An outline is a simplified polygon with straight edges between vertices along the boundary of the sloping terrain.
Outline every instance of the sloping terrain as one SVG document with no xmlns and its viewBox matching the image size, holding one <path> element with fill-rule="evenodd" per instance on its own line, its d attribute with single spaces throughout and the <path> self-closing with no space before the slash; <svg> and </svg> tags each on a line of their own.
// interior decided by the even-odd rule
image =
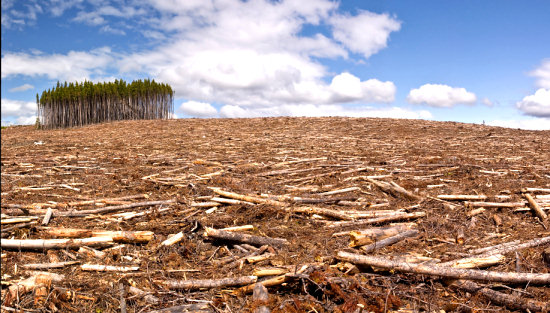
<svg viewBox="0 0 550 313">
<path fill-rule="evenodd" d="M 258 312 L 263 308 L 275 312 L 469 312 L 530 310 L 550 299 L 550 286 L 543 280 L 550 274 L 549 223 L 544 217 L 550 209 L 550 131 L 527 131 L 468 124 L 414 120 L 335 118 L 260 118 L 240 119 L 129 121 L 67 129 L 40 131 L 30 126 L 5 128 L 1 132 L 2 216 L 2 310 L 24 309 L 33 312 L 147 312 L 178 306 L 170 312 Z M 512 242 L 511 249 L 486 251 L 490 264 L 468 266 L 476 270 L 469 276 L 417 273 L 393 267 L 399 262 L 413 263 L 438 270 L 461 267 L 448 261 L 483 256 L 477 249 Z M 373 229 L 397 229 L 399 234 L 409 230 L 409 235 L 385 247 L 375 246 L 384 239 L 372 233 Z M 345 259 L 345 254 L 379 256 L 389 267 L 371 266 Z M 253 299 L 251 282 L 267 280 L 267 301 Z M 515 281 L 482 278 L 487 272 L 514 273 Z M 250 225 L 242 229 L 225 231 L 218 237 L 213 229 Z M 543 282 L 521 277 L 538 272 Z M 42 222 L 49 210 L 53 214 L 48 223 Z M 57 241 L 51 239 L 68 238 L 94 238 Z M 350 248 L 350 239 L 363 241 Z M 59 275 L 36 274 L 37 270 Z M 42 269 L 54 263 L 61 267 Z M 28 287 L 16 287 L 22 280 Z M 452 199 L 464 194 L 467 199 Z"/>
</svg>

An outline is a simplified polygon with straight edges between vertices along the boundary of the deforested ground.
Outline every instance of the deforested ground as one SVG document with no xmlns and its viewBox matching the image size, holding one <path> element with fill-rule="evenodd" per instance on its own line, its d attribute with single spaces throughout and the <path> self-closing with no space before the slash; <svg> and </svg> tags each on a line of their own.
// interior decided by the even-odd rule
<svg viewBox="0 0 550 313">
<path fill-rule="evenodd" d="M 550 261 L 550 224 L 545 214 L 550 214 L 550 131 L 529 131 L 468 124 L 414 120 L 346 118 L 259 118 L 251 119 L 191 119 L 119 122 L 56 130 L 37 130 L 31 126 L 9 127 L 1 130 L 2 218 L 2 311 L 45 312 L 148 312 L 169 308 L 174 312 L 357 312 L 492 312 L 548 310 Z M 355 256 L 377 256 L 387 267 L 371 266 L 345 258 L 348 252 Z M 379 229 L 395 229 L 394 243 L 383 247 L 384 238 L 372 234 Z M 252 297 L 253 281 L 267 286 L 268 300 Z M 444 272 L 415 274 L 412 264 Z M 234 237 L 217 237 L 213 229 L 246 226 L 221 232 Z M 476 249 L 511 243 L 482 252 Z M 467 268 L 461 275 L 453 274 L 458 267 Z M 52 216 L 46 224 L 43 218 L 50 210 Z M 406 269 L 395 267 L 397 262 L 406 263 Z M 500 279 L 487 278 L 495 272 Z"/>
</svg>

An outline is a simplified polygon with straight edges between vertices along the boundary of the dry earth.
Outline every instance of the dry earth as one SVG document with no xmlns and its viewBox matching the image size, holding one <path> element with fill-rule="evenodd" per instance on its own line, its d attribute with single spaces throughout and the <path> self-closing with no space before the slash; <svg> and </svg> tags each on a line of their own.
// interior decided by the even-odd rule
<svg viewBox="0 0 550 313">
<path fill-rule="evenodd" d="M 117 122 L 70 129 L 41 131 L 30 126 L 5 128 L 1 130 L 2 216 L 2 311 L 41 312 L 147 312 L 173 307 L 172 312 L 258 312 L 264 304 L 272 312 L 491 312 L 521 311 L 524 302 L 543 303 L 550 298 L 550 287 L 546 284 L 477 281 L 478 286 L 489 287 L 477 292 L 457 287 L 457 282 L 442 277 L 367 266 L 356 267 L 335 257 L 340 250 L 401 260 L 421 257 L 427 266 L 474 255 L 471 250 L 514 241 L 525 242 L 550 236 L 547 224 L 532 211 L 523 188 L 542 188 L 528 190 L 543 211 L 550 210 L 550 131 L 528 131 L 467 124 L 413 120 L 337 118 L 260 118 L 256 119 L 197 119 Z M 99 247 L 106 254 L 97 258 L 77 247 L 60 249 L 7 247 L 8 239 L 52 239 L 57 228 L 153 232 L 154 238 L 143 243 L 133 243 L 131 235 L 119 248 Z M 390 222 L 367 222 L 399 210 L 422 217 L 391 221 L 416 223 L 417 235 L 368 253 L 350 247 L 349 231 L 388 226 Z M 168 289 L 166 281 L 231 278 L 254 275 L 259 268 L 278 268 L 285 272 L 276 285 L 268 287 L 269 299 L 262 303 L 237 286 Z M 548 244 L 506 251 L 498 263 L 482 269 L 491 272 L 550 273 L 550 265 L 543 259 Z M 268 259 L 254 263 L 253 258 L 241 258 L 258 250 L 245 244 L 203 236 L 206 226 L 217 229 L 251 224 L 254 229 L 235 232 L 287 240 L 288 244 L 273 244 L 259 254 Z M 35 275 L 25 264 L 78 261 L 47 272 L 65 275 L 27 290 L 16 290 L 14 283 Z M 487 202 L 505 203 L 502 208 L 436 198 L 440 195 L 485 195 Z M 253 197 L 252 202 L 231 204 L 209 187 Z M 87 263 L 140 268 L 127 272 L 86 270 Z M 375 182 L 394 182 L 414 195 L 410 196 L 379 186 Z M 173 245 L 160 245 L 169 235 L 182 232 L 183 238 Z M 486 296 L 492 291 L 514 300 L 508 305 Z M 40 225 L 49 206 L 54 213 L 47 227 Z M 30 222 L 13 223 L 14 216 L 31 216 Z M 176 199 L 159 205 L 131 204 Z M 336 219 L 349 218 L 348 225 L 339 225 Z M 123 215 L 129 212 L 147 212 L 140 216 Z M 306 207 L 321 209 L 316 211 L 297 210 Z M 133 286 L 147 293 L 139 296 Z M 510 203 L 519 203 L 514 207 L 503 207 Z M 91 231 L 80 235 L 90 237 Z"/>
</svg>

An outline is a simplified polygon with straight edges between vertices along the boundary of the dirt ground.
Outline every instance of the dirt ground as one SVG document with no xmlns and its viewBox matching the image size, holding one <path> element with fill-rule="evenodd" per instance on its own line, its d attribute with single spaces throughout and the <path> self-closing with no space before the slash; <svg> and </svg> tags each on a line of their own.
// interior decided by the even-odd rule
<svg viewBox="0 0 550 313">
<path fill-rule="evenodd" d="M 72 249 L 2 249 L 2 311 L 49 312 L 145 312 L 179 306 L 179 312 L 254 312 L 262 303 L 272 312 L 506 312 L 514 310 L 477 292 L 470 293 L 439 277 L 347 264 L 335 258 L 339 250 L 363 254 L 362 250 L 349 247 L 350 237 L 334 233 L 386 226 L 390 223 L 339 226 L 333 217 L 292 211 L 292 207 L 318 207 L 348 214 L 356 221 L 364 220 L 359 213 L 377 210 L 424 212 L 425 216 L 406 221 L 416 223 L 419 234 L 368 254 L 384 257 L 419 256 L 448 261 L 472 255 L 470 250 L 518 240 L 522 242 L 550 236 L 550 232 L 527 204 L 515 207 L 474 207 L 463 201 L 438 200 L 437 195 L 486 195 L 489 202 L 526 203 L 523 188 L 550 188 L 550 131 L 529 131 L 460 123 L 413 120 L 345 118 L 260 118 L 252 119 L 190 119 L 151 121 L 128 121 L 57 130 L 38 130 L 30 126 L 9 127 L 1 130 L 2 239 L 54 239 L 41 224 L 46 208 L 55 209 L 48 227 L 122 231 L 152 231 L 155 238 L 145 243 L 126 243 L 121 249 L 97 248 L 108 253 L 99 259 Z M 168 289 L 161 281 L 228 278 L 252 275 L 257 268 L 287 268 L 283 283 L 268 287 L 269 301 L 255 301 L 250 293 L 235 293 L 239 286 L 191 289 Z M 240 232 L 258 236 L 287 239 L 288 245 L 268 247 L 269 259 L 254 263 L 237 259 L 256 250 L 240 243 L 203 236 L 206 226 L 217 229 L 250 224 L 254 229 Z M 65 275 L 48 287 L 48 298 L 38 300 L 37 291 L 18 294 L 16 299 L 6 299 L 10 285 L 33 274 L 24 264 L 54 262 L 78 261 L 79 263 L 46 271 Z M 503 272 L 550 273 L 550 265 L 543 260 L 546 244 L 505 253 L 504 260 L 483 270 Z M 515 298 L 544 302 L 550 299 L 550 285 L 476 282 Z M 103 203 L 69 206 L 70 202 L 124 197 L 137 196 L 108 206 L 158 200 L 177 200 L 167 204 L 138 206 L 106 213 L 58 216 L 59 212 L 78 211 L 102 208 Z M 271 204 L 223 203 L 200 206 L 218 196 L 210 187 L 263 199 L 274 199 L 288 206 L 280 207 Z M 85 271 L 81 264 L 95 264 L 140 267 L 130 272 Z M 381 189 L 370 180 L 393 182 L 416 195 L 415 199 Z M 30 225 L 3 224 L 8 218 L 28 215 L 36 217 Z M 546 192 L 530 192 L 546 213 L 550 207 Z M 174 245 L 162 246 L 168 235 L 183 232 L 183 239 Z M 147 212 L 141 216 L 123 219 L 123 212 Z M 150 297 L 129 292 L 130 285 L 146 292 Z M 232 255 L 237 262 L 222 263 Z M 287 200 L 297 196 L 307 200 Z M 72 291 L 72 298 L 62 296 Z M 337 191 L 353 187 L 349 192 Z"/>
</svg>

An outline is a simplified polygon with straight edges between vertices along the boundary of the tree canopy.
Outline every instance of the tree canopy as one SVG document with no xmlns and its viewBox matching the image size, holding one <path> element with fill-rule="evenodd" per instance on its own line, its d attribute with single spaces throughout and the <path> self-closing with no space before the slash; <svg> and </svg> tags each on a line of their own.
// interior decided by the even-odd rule
<svg viewBox="0 0 550 313">
<path fill-rule="evenodd" d="M 134 81 L 128 84 L 122 79 L 113 82 L 95 83 L 88 81 L 62 84 L 58 82 L 54 88 L 43 91 L 41 95 L 37 94 L 38 117 L 41 127 L 47 129 L 79 126 L 96 123 L 121 120 L 152 119 L 166 119 L 171 117 L 173 113 L 173 100 L 174 92 L 170 85 L 156 82 L 149 79 Z"/>
</svg>

